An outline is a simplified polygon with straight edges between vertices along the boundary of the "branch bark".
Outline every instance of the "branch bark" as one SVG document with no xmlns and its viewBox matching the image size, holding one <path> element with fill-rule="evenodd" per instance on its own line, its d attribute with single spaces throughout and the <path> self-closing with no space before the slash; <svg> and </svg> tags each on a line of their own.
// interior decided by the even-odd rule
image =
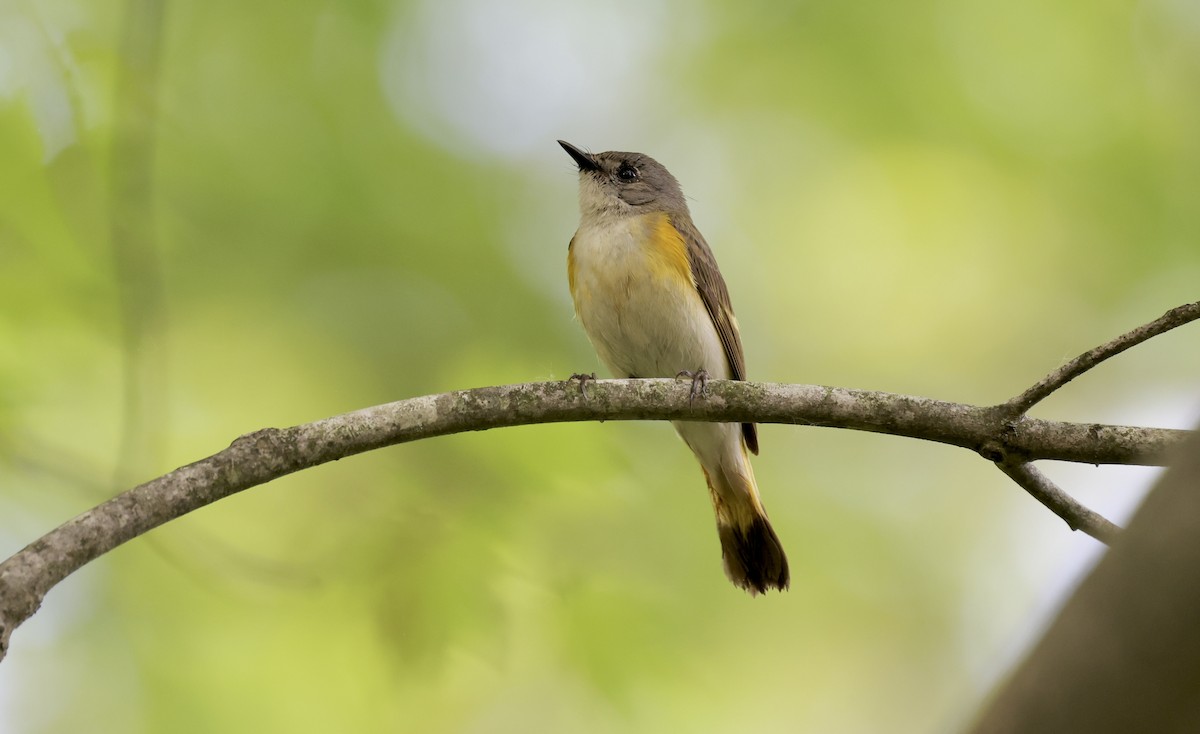
<svg viewBox="0 0 1200 734">
<path fill-rule="evenodd" d="M 1052 459 L 1100 464 L 1160 464 L 1167 451 L 1191 434 L 1187 431 L 1010 418 L 1003 406 L 981 407 L 889 393 L 817 386 L 726 381 L 709 382 L 704 399 L 689 400 L 690 383 L 667 379 L 590 381 L 586 399 L 575 381 L 549 382 L 471 389 L 403 400 L 284 429 L 267 428 L 238 438 L 227 449 L 133 488 L 71 520 L 0 563 L 0 660 L 6 653 L 12 631 L 36 611 L 48 591 L 68 575 L 111 549 L 160 525 L 220 499 L 296 471 L 390 445 L 460 432 L 537 423 L 606 420 L 690 420 L 773 423 L 845 428 L 922 439 L 970 449 L 995 462 Z"/>
</svg>

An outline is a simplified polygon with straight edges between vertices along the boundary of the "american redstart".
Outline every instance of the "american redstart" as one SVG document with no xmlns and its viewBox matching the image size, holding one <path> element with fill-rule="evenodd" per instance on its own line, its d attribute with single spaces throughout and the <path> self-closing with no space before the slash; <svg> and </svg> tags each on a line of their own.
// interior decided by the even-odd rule
<svg viewBox="0 0 1200 734">
<path fill-rule="evenodd" d="M 559 140 L 579 168 L 581 222 L 568 248 L 568 279 L 576 313 L 601 360 L 618 377 L 638 378 L 692 376 L 694 396 L 707 378 L 745 380 L 746 372 L 743 350 L 727 288 L 710 248 L 694 225 L 677 180 L 657 161 L 641 153 L 611 152 L 592 154 Z M 726 574 L 734 584 L 754 594 L 789 586 L 787 559 L 760 500 L 748 452 L 759 453 L 755 424 L 677 421 L 673 426 L 701 463 L 713 503 Z"/>
</svg>

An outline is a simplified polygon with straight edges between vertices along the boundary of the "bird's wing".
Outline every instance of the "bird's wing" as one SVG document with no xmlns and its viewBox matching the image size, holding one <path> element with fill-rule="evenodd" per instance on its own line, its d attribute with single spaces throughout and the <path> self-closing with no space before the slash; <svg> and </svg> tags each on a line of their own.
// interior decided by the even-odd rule
<svg viewBox="0 0 1200 734">
<path fill-rule="evenodd" d="M 685 220 L 672 222 L 682 236 L 686 245 L 691 272 L 697 289 L 719 335 L 728 361 L 733 379 L 746 380 L 745 358 L 737 324 L 726 285 L 720 273 L 714 256 L 703 237 L 691 222 Z M 743 423 L 742 428 L 747 448 L 754 454 L 759 453 L 756 425 L 751 423 Z"/>
</svg>

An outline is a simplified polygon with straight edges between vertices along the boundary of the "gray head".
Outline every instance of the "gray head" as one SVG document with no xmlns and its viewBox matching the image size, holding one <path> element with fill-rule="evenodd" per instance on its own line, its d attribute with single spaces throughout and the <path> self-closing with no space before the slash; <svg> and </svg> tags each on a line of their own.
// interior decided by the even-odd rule
<svg viewBox="0 0 1200 734">
<path fill-rule="evenodd" d="M 580 176 L 580 205 L 583 216 L 596 215 L 625 216 L 656 212 L 665 212 L 675 215 L 687 216 L 687 207 L 678 182 L 666 168 L 650 157 L 640 153 L 612 151 L 592 154 L 560 139 L 560 144 L 578 165 Z"/>
</svg>

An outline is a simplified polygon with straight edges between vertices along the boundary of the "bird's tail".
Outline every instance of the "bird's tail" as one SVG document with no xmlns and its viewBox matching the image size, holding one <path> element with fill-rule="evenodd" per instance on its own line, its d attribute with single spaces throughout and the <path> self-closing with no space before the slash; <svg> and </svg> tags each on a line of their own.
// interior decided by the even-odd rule
<svg viewBox="0 0 1200 734">
<path fill-rule="evenodd" d="M 748 461 L 741 461 L 738 466 L 704 470 L 714 507 L 725 572 L 732 583 L 754 595 L 772 589 L 784 590 L 789 587 L 790 579 L 786 555 L 761 503 L 752 470 Z"/>
</svg>

